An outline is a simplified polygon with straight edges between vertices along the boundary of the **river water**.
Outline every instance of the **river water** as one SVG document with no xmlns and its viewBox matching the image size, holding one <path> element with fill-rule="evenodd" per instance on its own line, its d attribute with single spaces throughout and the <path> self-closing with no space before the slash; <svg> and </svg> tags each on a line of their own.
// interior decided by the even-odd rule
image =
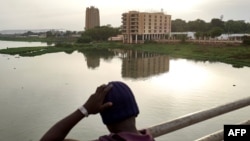
<svg viewBox="0 0 250 141">
<path fill-rule="evenodd" d="M 11 141 L 36 141 L 56 122 L 72 112 L 77 108 L 84 103 L 87 98 L 95 91 L 96 87 L 104 83 L 116 80 L 125 82 L 130 86 L 134 93 L 140 109 L 140 114 L 137 119 L 137 125 L 139 129 L 145 128 L 164 122 L 195 112 L 206 109 L 240 99 L 249 96 L 250 88 L 250 67 L 238 68 L 234 68 L 230 65 L 222 63 L 201 62 L 190 60 L 173 58 L 156 54 L 119 50 L 111 50 L 113 51 L 96 52 L 80 52 L 76 51 L 71 54 L 63 53 L 54 53 L 31 57 L 23 57 L 0 54 L 0 110 L 1 114 L 0 125 L 0 140 Z M 156 141 L 190 141 L 216 131 L 222 129 L 224 124 L 235 124 L 247 120 L 250 116 L 249 107 L 241 109 L 197 124 L 157 138 Z M 70 133 L 67 137 L 82 140 L 87 140 L 96 139 L 99 135 L 108 134 L 107 129 L 102 123 L 99 115 L 90 116 L 79 123 Z"/>
<path fill-rule="evenodd" d="M 10 48 L 17 47 L 29 47 L 44 46 L 48 46 L 48 43 L 42 42 L 31 42 L 15 41 L 1 41 L 0 39 L 0 49 Z"/>
</svg>

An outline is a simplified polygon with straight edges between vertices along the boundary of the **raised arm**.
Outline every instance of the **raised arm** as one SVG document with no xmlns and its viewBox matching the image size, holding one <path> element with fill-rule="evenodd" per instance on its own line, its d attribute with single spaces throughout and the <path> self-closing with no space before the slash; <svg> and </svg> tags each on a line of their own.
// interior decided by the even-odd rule
<svg viewBox="0 0 250 141">
<path fill-rule="evenodd" d="M 113 103 L 109 102 L 103 104 L 103 101 L 105 97 L 108 92 L 112 87 L 112 85 L 107 85 L 109 86 L 103 85 L 101 85 L 101 86 L 97 88 L 95 93 L 91 95 L 84 105 L 83 106 L 72 113 L 58 122 L 47 131 L 40 141 L 63 141 L 72 128 L 81 120 L 85 117 L 91 114 L 96 114 L 108 107 L 112 106 L 112 104 Z"/>
</svg>

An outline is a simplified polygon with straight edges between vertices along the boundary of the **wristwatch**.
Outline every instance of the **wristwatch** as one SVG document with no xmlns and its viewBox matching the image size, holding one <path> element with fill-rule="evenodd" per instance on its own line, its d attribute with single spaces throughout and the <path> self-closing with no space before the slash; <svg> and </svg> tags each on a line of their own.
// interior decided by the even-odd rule
<svg viewBox="0 0 250 141">
<path fill-rule="evenodd" d="M 83 106 L 81 106 L 77 109 L 86 117 L 88 117 L 88 113 L 87 109 Z"/>
</svg>

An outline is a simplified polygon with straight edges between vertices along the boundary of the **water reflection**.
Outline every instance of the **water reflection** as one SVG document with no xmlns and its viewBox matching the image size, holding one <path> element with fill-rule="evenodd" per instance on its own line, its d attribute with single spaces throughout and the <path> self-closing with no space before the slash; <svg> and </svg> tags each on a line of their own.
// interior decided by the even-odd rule
<svg viewBox="0 0 250 141">
<path fill-rule="evenodd" d="M 100 59 L 103 58 L 104 60 L 108 60 L 113 58 L 115 56 L 114 52 L 104 49 L 92 50 L 93 49 L 89 50 L 79 50 L 79 52 L 80 52 L 84 55 L 87 65 L 88 68 L 91 69 L 95 69 L 99 67 L 100 65 Z"/>
<path fill-rule="evenodd" d="M 153 54 L 123 50 L 103 50 L 99 49 L 92 51 L 87 50 L 81 51 L 68 52 L 71 56 L 63 52 L 51 54 L 46 54 L 35 57 L 19 57 L 0 54 L 0 109 L 1 113 L 0 128 L 0 140 L 20 140 L 22 141 L 37 140 L 57 121 L 74 110 L 94 91 L 97 85 L 114 80 L 121 80 L 128 84 L 132 89 L 140 106 L 140 114 L 137 121 L 138 129 L 140 129 L 164 122 L 190 113 L 209 108 L 249 96 L 250 87 L 249 83 L 250 69 L 249 67 L 238 69 L 233 68 L 229 65 L 222 63 L 196 62 L 190 60 L 178 59 L 168 61 L 167 55 L 165 58 L 158 54 Z M 172 141 L 193 140 L 218 130 L 222 129 L 224 124 L 232 124 L 240 122 L 249 118 L 249 107 L 200 123 L 161 137 L 155 140 L 162 141 L 168 140 Z M 92 116 L 74 128 L 68 137 L 90 140 L 107 133 L 106 127 L 102 125 L 100 116 Z M 134 81 L 135 77 L 140 78 L 150 77 L 150 79 Z M 143 70 L 149 70 L 144 74 L 137 74 Z M 153 60 L 162 61 L 156 65 Z M 158 75 L 153 78 L 152 75 Z M 121 74 L 125 72 L 129 74 Z"/>
<path fill-rule="evenodd" d="M 122 59 L 122 64 L 121 73 L 123 78 L 130 78 L 134 79 L 151 77 L 152 76 L 161 74 L 169 71 L 169 57 L 165 55 L 162 55 L 154 53 L 142 52 L 132 50 L 128 50 L 116 49 L 114 50 L 98 50 L 78 51 L 81 52 L 85 56 L 87 65 L 89 69 L 95 69 L 99 67 L 100 65 L 100 60 L 101 58 L 105 60 L 110 60 L 114 57 L 117 57 Z"/>
<path fill-rule="evenodd" d="M 167 56 L 154 53 L 142 52 L 140 52 L 132 50 L 115 50 L 115 54 L 118 55 L 120 55 L 122 59 L 122 77 L 125 78 L 131 78 L 135 79 L 142 78 L 146 78 L 151 76 L 156 75 L 170 71 L 169 70 L 169 57 Z"/>
<path fill-rule="evenodd" d="M 12 48 L 21 47 L 32 47 L 47 46 L 52 46 L 55 44 L 52 42 L 33 42 L 17 41 L 4 41 L 0 40 L 0 49 Z"/>
</svg>

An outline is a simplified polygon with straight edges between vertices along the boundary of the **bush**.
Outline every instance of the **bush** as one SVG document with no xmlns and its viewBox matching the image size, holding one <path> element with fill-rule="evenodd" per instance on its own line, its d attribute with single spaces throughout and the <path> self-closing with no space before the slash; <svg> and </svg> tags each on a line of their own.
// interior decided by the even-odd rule
<svg viewBox="0 0 250 141">
<path fill-rule="evenodd" d="M 79 43 L 89 43 L 93 40 L 92 39 L 90 36 L 86 35 L 82 35 L 82 37 L 81 37 L 76 41 Z"/>
<path fill-rule="evenodd" d="M 243 44 L 246 45 L 250 45 L 250 36 L 243 36 Z"/>
<path fill-rule="evenodd" d="M 216 27 L 212 28 L 209 32 L 210 36 L 213 38 L 220 36 L 223 32 L 223 29 L 219 27 Z"/>
<path fill-rule="evenodd" d="M 147 44 L 158 43 L 156 41 L 152 40 L 145 40 L 144 43 Z"/>
<path fill-rule="evenodd" d="M 72 47 L 74 46 L 70 43 L 59 42 L 55 44 L 55 47 L 62 47 L 67 48 L 68 47 Z"/>
</svg>

